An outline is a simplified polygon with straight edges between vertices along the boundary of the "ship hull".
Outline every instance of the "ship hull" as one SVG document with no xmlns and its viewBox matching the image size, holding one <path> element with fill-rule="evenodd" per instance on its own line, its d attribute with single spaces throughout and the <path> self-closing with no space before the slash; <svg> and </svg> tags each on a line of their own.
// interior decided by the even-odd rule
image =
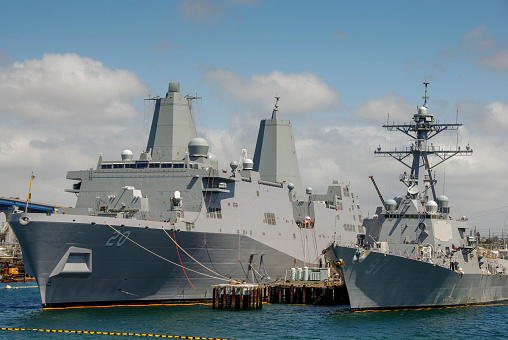
<svg viewBox="0 0 508 340">
<path fill-rule="evenodd" d="M 504 275 L 482 274 L 461 274 L 443 267 L 411 258 L 378 252 L 367 252 L 358 259 L 356 255 L 357 249 L 333 245 L 327 249 L 325 256 L 330 262 L 335 263 L 339 260 L 343 261 L 336 269 L 342 272 L 349 297 L 352 310 L 388 309 L 437 307 L 495 303 L 501 301 L 508 300 L 508 276 Z"/>
<path fill-rule="evenodd" d="M 294 257 L 245 235 L 174 230 L 172 224 L 142 221 L 60 215 L 56 221 L 47 216 L 40 218 L 36 215 L 16 214 L 10 223 L 21 245 L 27 271 L 36 278 L 40 291 L 43 308 L 85 305 L 140 304 L 201 300 L 212 298 L 211 285 L 227 282 L 232 279 L 250 282 L 267 282 L 267 277 L 283 278 L 287 269 L 297 262 Z M 19 222 L 24 217 L 30 217 L 29 223 L 24 225 Z"/>
</svg>

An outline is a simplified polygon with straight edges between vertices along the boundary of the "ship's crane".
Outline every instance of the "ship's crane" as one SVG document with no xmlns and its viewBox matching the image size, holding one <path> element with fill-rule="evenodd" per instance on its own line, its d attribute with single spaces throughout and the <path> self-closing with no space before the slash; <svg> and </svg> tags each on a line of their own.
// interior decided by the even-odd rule
<svg viewBox="0 0 508 340">
<path fill-rule="evenodd" d="M 369 176 L 369 177 L 371 180 L 379 197 L 384 208 L 386 209 L 385 202 L 375 181 L 373 177 L 374 176 Z"/>
</svg>

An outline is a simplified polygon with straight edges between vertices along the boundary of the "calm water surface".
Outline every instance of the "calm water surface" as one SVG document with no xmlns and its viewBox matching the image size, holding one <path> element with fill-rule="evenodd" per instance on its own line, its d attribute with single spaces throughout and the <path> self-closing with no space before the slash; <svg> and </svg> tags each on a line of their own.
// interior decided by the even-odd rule
<svg viewBox="0 0 508 340">
<path fill-rule="evenodd" d="M 332 338 L 349 339 L 435 339 L 452 338 L 456 339 L 473 338 L 504 338 L 508 336 L 508 325 L 506 318 L 508 311 L 508 304 L 485 306 L 414 311 L 404 311 L 353 313 L 341 311 L 341 307 L 330 307 L 291 305 L 263 305 L 263 310 L 253 311 L 228 311 L 212 310 L 210 306 L 197 305 L 193 306 L 166 306 L 95 308 L 59 310 L 42 310 L 37 288 L 5 289 L 4 283 L 0 287 L 0 327 L 33 328 L 111 332 L 126 332 L 237 339 L 328 339 Z M 86 334 L 56 334 L 52 333 L 0 331 L 0 339 L 132 339 L 132 336 L 113 336 Z M 14 287 L 33 286 L 33 283 L 10 284 Z"/>
</svg>

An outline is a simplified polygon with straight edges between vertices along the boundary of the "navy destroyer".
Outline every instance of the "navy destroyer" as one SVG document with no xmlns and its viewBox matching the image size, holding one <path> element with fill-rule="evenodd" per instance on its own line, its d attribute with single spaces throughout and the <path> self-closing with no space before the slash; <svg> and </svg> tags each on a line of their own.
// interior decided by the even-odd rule
<svg viewBox="0 0 508 340">
<path fill-rule="evenodd" d="M 166 97 L 155 98 L 155 108 L 147 146 L 137 160 L 129 150 L 122 151 L 120 160 L 106 161 L 101 155 L 95 168 L 67 172 L 67 179 L 74 181 L 72 188 L 65 190 L 78 196 L 75 208 L 59 209 L 57 213 L 35 214 L 19 211 L 10 215 L 9 222 L 20 243 L 27 272 L 37 279 L 43 307 L 153 303 L 211 299 L 210 286 L 234 280 L 260 283 L 282 278 L 290 267 L 318 267 L 325 264 L 322 252 L 331 241 L 348 246 L 355 245 L 357 232 L 362 232 L 362 216 L 358 200 L 347 184 L 334 179 L 325 194 L 313 193 L 311 187 L 303 190 L 290 120 L 281 119 L 277 100 L 271 118 L 261 120 L 253 161 L 244 155 L 240 162 L 232 161 L 225 171 L 219 168 L 217 157 L 212 154 L 207 141 L 197 136 L 192 103 L 195 97 L 181 95 L 179 83 L 170 83 Z"/>
<path fill-rule="evenodd" d="M 445 150 L 428 141 L 445 130 L 457 130 L 462 124 L 446 124 L 437 122 L 432 114 L 428 112 L 427 82 L 425 82 L 424 105 L 420 107 L 410 123 L 383 125 L 388 131 L 400 131 L 414 140 L 409 147 L 397 150 L 384 150 L 377 148 L 374 155 L 392 157 L 411 170 L 399 176 L 400 181 L 407 187 L 405 194 L 385 201 L 371 176 L 382 203 L 372 218 L 365 218 L 366 235 L 359 235 L 357 247 L 345 247 L 336 243 L 327 248 L 325 256 L 343 274 L 352 310 L 412 308 L 448 306 L 490 303 L 508 299 L 508 261 L 496 258 L 491 254 L 478 248 L 478 238 L 469 226 L 467 217 L 463 216 L 458 209 L 450 207 L 448 197 L 436 193 L 435 167 L 453 156 L 468 156 L 473 152 L 469 145 L 462 149 L 458 147 L 454 150 Z M 432 163 L 432 155 L 438 162 Z"/>
</svg>

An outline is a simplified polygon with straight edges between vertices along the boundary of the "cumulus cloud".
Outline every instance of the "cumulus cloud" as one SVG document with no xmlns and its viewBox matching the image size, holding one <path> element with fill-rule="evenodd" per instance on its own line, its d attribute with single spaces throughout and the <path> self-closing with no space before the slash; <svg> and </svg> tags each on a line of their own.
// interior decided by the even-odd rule
<svg viewBox="0 0 508 340">
<path fill-rule="evenodd" d="M 461 43 L 470 49 L 481 52 L 491 50 L 497 48 L 498 45 L 495 39 L 491 35 L 486 25 L 480 25 L 471 31 L 465 34 L 462 39 Z"/>
<path fill-rule="evenodd" d="M 476 106 L 472 104 L 468 106 L 471 107 L 467 113 L 467 115 L 473 123 L 475 127 L 475 130 L 481 133 L 487 133 L 504 134 L 508 133 L 508 104 L 496 101 L 481 107 Z"/>
<path fill-rule="evenodd" d="M 57 204 L 72 205 L 76 199 L 70 194 L 63 192 L 70 185 L 65 178 L 67 170 L 84 169 L 95 166 L 100 152 L 105 152 L 105 158 L 116 158 L 124 148 L 141 149 L 145 141 L 139 128 L 140 113 L 130 102 L 134 99 L 140 99 L 147 91 L 135 73 L 127 70 L 113 69 L 107 68 L 99 61 L 73 54 L 45 54 L 42 58 L 15 62 L 0 69 L 0 116 L 2 120 L 2 133 L 0 137 L 0 162 L 2 166 L 2 174 L 5 180 L 0 183 L 0 191 L 3 195 L 24 197 L 31 171 L 35 172 L 36 180 L 32 185 L 33 200 Z"/>
<path fill-rule="evenodd" d="M 410 105 L 399 96 L 394 94 L 389 94 L 384 97 L 373 99 L 359 106 L 353 110 L 354 117 L 365 120 L 368 120 L 378 124 L 385 124 L 389 116 L 389 122 L 403 122 L 411 118 L 410 113 L 416 113 L 416 108 L 411 107 Z"/>
<path fill-rule="evenodd" d="M 508 73 L 508 49 L 498 51 L 491 55 L 479 57 L 478 64 L 483 68 L 492 71 L 497 71 L 501 72 Z"/>
<path fill-rule="evenodd" d="M 65 122 L 89 125 L 96 125 L 98 121 L 103 122 L 134 118 L 137 114 L 136 110 L 126 99 L 138 96 L 146 91 L 135 73 L 127 70 L 112 70 L 103 66 L 102 62 L 74 54 L 45 54 L 41 60 L 34 59 L 14 63 L 9 67 L 0 68 L 0 112 L 5 115 L 13 116 L 17 119 L 28 120 L 35 122 Z"/>
<path fill-rule="evenodd" d="M 284 112 L 289 114 L 302 113 L 328 112 L 337 109 L 341 103 L 339 91 L 326 83 L 324 79 L 318 77 L 314 74 L 306 72 L 295 74 L 285 74 L 279 71 L 274 71 L 267 75 L 260 74 L 245 78 L 230 70 L 213 68 L 205 71 L 203 78 L 206 82 L 212 84 L 216 94 L 234 101 L 238 104 L 257 108 L 263 112 L 273 107 L 275 95 L 281 97 L 281 106 Z"/>
<path fill-rule="evenodd" d="M 247 149 L 249 158 L 253 158 L 255 145 L 257 137 L 260 121 L 252 112 L 243 112 L 240 114 L 234 115 L 227 129 L 209 129 L 203 130 L 198 127 L 198 132 L 203 135 L 205 139 L 209 142 L 210 148 L 210 152 L 216 155 L 219 161 L 219 167 L 222 169 L 229 169 L 229 162 L 234 161 L 240 161 L 242 149 Z M 264 118 L 269 118 L 268 116 Z"/>
<path fill-rule="evenodd" d="M 489 71 L 500 72 L 508 72 L 508 49 L 502 48 L 500 43 L 492 36 L 486 25 L 481 25 L 464 35 L 461 45 L 466 53 L 472 52 L 477 53 L 476 62 L 479 67 Z"/>
<path fill-rule="evenodd" d="M 465 33 L 460 41 L 437 52 L 436 56 L 429 63 L 423 63 L 413 60 L 406 63 L 406 69 L 410 72 L 427 68 L 440 73 L 446 73 L 447 69 L 452 63 L 460 58 L 469 57 L 473 57 L 477 67 L 488 71 L 499 72 L 508 72 L 508 49 L 500 42 L 494 38 L 486 25 L 480 25 L 469 32 Z"/>
</svg>

